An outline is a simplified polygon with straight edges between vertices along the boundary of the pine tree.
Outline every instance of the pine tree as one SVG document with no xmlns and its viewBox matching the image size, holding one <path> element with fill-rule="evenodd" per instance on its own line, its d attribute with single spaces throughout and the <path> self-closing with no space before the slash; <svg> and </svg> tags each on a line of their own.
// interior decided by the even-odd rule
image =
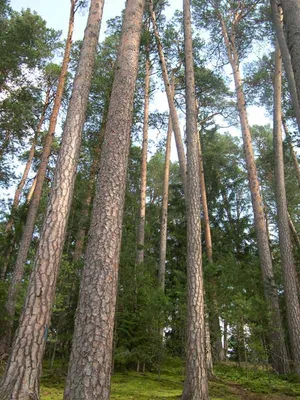
<svg viewBox="0 0 300 400">
<path fill-rule="evenodd" d="M 193 56 L 190 4 L 190 0 L 183 0 L 183 7 L 184 12 L 185 60 L 186 105 L 187 161 L 187 186 L 186 201 L 187 223 L 187 268 L 188 302 L 187 333 L 186 356 L 186 376 L 183 399 L 208 399 L 208 388 L 206 358 L 205 339 L 204 285 L 203 285 L 202 262 L 200 203 L 199 149 L 198 144 L 197 113 L 195 90 L 194 65 Z"/>
<path fill-rule="evenodd" d="M 281 95 L 282 63 L 278 42 L 276 43 L 275 60 L 274 89 L 274 120 L 273 124 L 275 167 L 275 186 L 278 215 L 279 240 L 282 269 L 283 273 L 285 294 L 289 335 L 291 343 L 291 353 L 296 372 L 300 375 L 300 307 L 297 286 L 297 277 L 290 232 L 285 185 L 284 171 L 283 148 L 282 144 Z"/>
<path fill-rule="evenodd" d="M 50 322 L 52 306 L 54 298 L 57 275 L 62 253 L 68 217 L 73 194 L 75 175 L 81 140 L 81 133 L 85 117 L 92 72 L 102 16 L 103 6 L 103 0 L 92 0 L 91 5 L 73 88 L 72 97 L 68 109 L 63 138 L 48 206 L 39 245 L 36 256 L 33 271 L 31 275 L 24 307 L 5 373 L 0 383 L 0 400 L 7 400 L 14 398 L 21 400 L 29 400 L 33 398 L 39 398 L 39 382 L 42 360 Z"/>
<path fill-rule="evenodd" d="M 64 398 L 68 399 L 97 397 L 104 400 L 110 398 L 110 378 L 112 366 L 112 347 L 115 310 L 117 290 L 119 259 L 121 240 L 127 166 L 130 141 L 130 134 L 135 84 L 137 76 L 140 39 L 141 34 L 144 0 L 127 0 L 113 86 L 109 108 L 104 141 L 101 154 L 100 165 L 94 202 L 90 229 L 81 284 L 79 303 L 76 318 L 72 349 L 67 381 Z"/>
</svg>

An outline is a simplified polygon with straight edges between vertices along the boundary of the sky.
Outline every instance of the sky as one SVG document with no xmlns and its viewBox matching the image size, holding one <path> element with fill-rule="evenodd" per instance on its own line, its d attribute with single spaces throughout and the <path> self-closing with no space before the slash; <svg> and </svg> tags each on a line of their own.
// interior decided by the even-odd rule
<svg viewBox="0 0 300 400">
<path fill-rule="evenodd" d="M 68 0 L 11 0 L 11 4 L 12 8 L 19 11 L 23 8 L 29 8 L 35 11 L 45 19 L 49 27 L 63 31 L 63 37 L 66 37 L 68 25 L 70 1 Z M 106 29 L 106 21 L 120 14 L 125 5 L 125 0 L 106 0 L 104 8 L 100 38 L 101 41 L 104 37 L 104 33 Z M 75 19 L 74 40 L 82 40 L 88 12 L 88 7 L 85 10 L 78 13 Z M 269 120 L 265 115 L 265 111 L 263 108 L 253 107 L 248 108 L 249 116 L 249 120 L 250 124 L 265 124 L 269 122 Z M 167 110 L 167 101 L 164 93 L 158 92 L 155 97 L 152 103 L 152 110 L 156 109 L 160 109 L 160 111 Z M 171 17 L 176 9 L 182 9 L 182 0 L 170 0 L 170 7 L 167 8 L 166 13 L 166 17 Z M 233 134 L 239 134 L 236 130 Z"/>
<path fill-rule="evenodd" d="M 68 25 L 70 2 L 69 0 L 11 0 L 11 4 L 12 8 L 18 11 L 28 8 L 35 11 L 47 21 L 48 26 L 57 30 L 63 30 L 63 36 L 66 37 Z M 105 1 L 100 38 L 100 41 L 102 39 L 106 28 L 106 21 L 116 16 L 121 14 L 121 12 L 125 6 L 125 0 L 107 0 Z M 82 39 L 88 12 L 88 7 L 83 11 L 76 15 L 74 34 L 74 39 L 78 40 Z M 175 10 L 182 8 L 182 0 L 171 0 L 170 3 L 172 4 L 167 12 L 167 15 L 172 15 Z"/>
<path fill-rule="evenodd" d="M 57 30 L 62 30 L 62 35 L 65 39 L 67 33 L 68 25 L 70 2 L 69 0 L 11 0 L 11 4 L 12 8 L 18 11 L 28 8 L 35 11 L 46 20 L 48 26 Z M 106 0 L 104 8 L 100 38 L 100 42 L 104 37 L 104 33 L 106 29 L 106 21 L 120 14 L 125 5 L 125 0 Z M 74 40 L 82 40 L 88 13 L 88 8 L 78 12 L 75 18 Z M 265 124 L 269 122 L 265 115 L 265 109 L 256 107 L 249 107 L 249 120 L 250 124 Z M 158 90 L 155 95 L 151 105 L 150 112 L 158 108 L 161 112 L 168 110 L 167 100 L 165 94 Z M 167 8 L 165 14 L 169 19 L 176 9 L 182 9 L 182 0 L 170 0 L 170 7 Z M 175 141 L 172 144 L 172 152 L 171 157 L 173 161 L 177 159 L 175 147 Z M 232 129 L 232 134 L 240 136 L 240 129 Z M 152 139 L 155 140 L 155 133 L 152 133 Z M 182 120 L 182 130 L 184 122 Z"/>
</svg>

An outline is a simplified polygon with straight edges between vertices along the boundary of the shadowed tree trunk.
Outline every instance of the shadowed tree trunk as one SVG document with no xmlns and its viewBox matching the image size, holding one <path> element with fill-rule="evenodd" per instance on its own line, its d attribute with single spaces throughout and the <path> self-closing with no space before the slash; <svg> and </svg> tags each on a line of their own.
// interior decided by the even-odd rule
<svg viewBox="0 0 300 400">
<path fill-rule="evenodd" d="M 75 177 L 80 148 L 82 127 L 84 123 L 93 67 L 102 16 L 103 0 L 92 0 L 73 87 L 72 95 L 68 109 L 57 165 L 39 245 L 37 251 L 33 270 L 31 275 L 24 307 L 19 324 L 6 370 L 0 385 L 0 400 L 16 399 L 21 400 L 39 399 L 39 381 L 44 350 L 50 322 L 52 306 L 55 294 L 56 281 L 63 247 L 70 207 L 73 195 Z"/>
<path fill-rule="evenodd" d="M 171 146 L 172 132 L 172 123 L 171 116 L 169 115 L 167 135 L 166 146 L 165 160 L 164 179 L 163 187 L 162 206 L 162 210 L 160 230 L 160 238 L 159 261 L 159 273 L 158 278 L 159 284 L 163 292 L 165 292 L 165 270 L 166 262 L 167 240 L 167 232 L 168 210 L 168 201 L 169 185 L 170 163 Z"/>
<path fill-rule="evenodd" d="M 293 236 L 295 242 L 298 248 L 300 249 L 300 240 L 296 229 L 290 215 L 288 215 L 289 221 L 290 230 Z"/>
<path fill-rule="evenodd" d="M 294 363 L 295 371 L 300 375 L 300 309 L 297 286 L 297 275 L 293 253 L 293 249 L 290 232 L 285 186 L 283 149 L 282 142 L 282 122 L 281 118 L 282 112 L 281 108 L 282 74 L 282 65 L 280 52 L 278 43 L 276 44 L 275 59 L 274 94 L 274 120 L 273 124 L 275 169 L 275 187 L 277 210 L 279 234 L 279 240 L 281 260 L 284 282 L 284 288 L 286 304 L 288 325 L 289 336 L 291 344 L 291 353 Z"/>
<path fill-rule="evenodd" d="M 282 8 L 278 4 L 277 0 L 270 0 L 272 11 L 273 17 L 273 21 L 282 57 L 284 67 L 286 74 L 289 90 L 291 97 L 293 107 L 297 121 L 298 127 L 300 133 L 300 104 L 298 99 L 297 90 L 295 82 L 295 78 L 292 66 L 291 59 L 285 36 L 283 28 L 282 17 Z"/>
<path fill-rule="evenodd" d="M 109 108 L 104 141 L 101 153 L 99 173 L 97 181 L 90 228 L 75 324 L 72 349 L 64 398 L 65 400 L 86 399 L 95 399 L 108 400 L 110 396 L 110 378 L 112 366 L 112 357 L 114 322 L 116 300 L 124 202 L 125 197 L 126 179 L 130 142 L 130 133 L 132 117 L 134 90 L 137 77 L 139 50 L 144 4 L 144 0 L 127 0 L 123 22 L 122 33 Z"/>
<path fill-rule="evenodd" d="M 36 130 L 31 146 L 26 164 L 22 176 L 15 193 L 13 202 L 12 207 L 12 214 L 17 208 L 19 204 L 21 195 L 24 187 L 27 180 L 28 176 L 32 163 L 34 157 L 37 140 L 40 134 L 41 129 L 45 119 L 47 109 L 49 104 L 50 88 L 47 91 L 41 116 L 37 126 Z M 11 216 L 6 226 L 6 232 L 12 231 L 13 223 L 13 217 Z"/>
<path fill-rule="evenodd" d="M 282 118 L 282 123 L 287 141 L 289 146 L 292 159 L 294 167 L 297 180 L 300 189 L 300 172 L 299 163 L 295 152 L 293 146 L 292 142 L 287 126 L 286 122 L 284 118 Z"/>
<path fill-rule="evenodd" d="M 209 317 L 210 325 L 207 322 L 206 329 L 209 329 L 209 335 L 211 339 L 212 344 L 210 346 L 210 350 L 212 347 L 213 353 L 213 358 L 215 362 L 221 361 L 223 352 L 222 351 L 222 347 L 221 332 L 219 318 L 217 297 L 216 288 L 216 283 L 213 278 L 210 283 L 211 283 L 211 293 L 210 310 Z M 199 175 L 200 179 L 201 201 L 203 214 L 206 251 L 208 261 L 211 266 L 213 265 L 213 252 L 211 232 L 206 190 L 206 189 L 203 160 L 201 144 L 201 140 L 199 136 L 198 140 L 199 162 Z M 210 374 L 213 374 L 212 369 Z"/>
<path fill-rule="evenodd" d="M 203 284 L 202 261 L 201 230 L 201 223 L 200 188 L 199 165 L 198 131 L 197 126 L 197 112 L 195 92 L 194 65 L 193 56 L 191 22 L 190 7 L 190 0 L 183 0 L 184 20 L 185 70 L 186 96 L 186 124 L 187 146 L 187 184 L 186 201 L 187 223 L 187 276 L 188 298 L 187 333 L 186 356 L 186 375 L 183 395 L 181 399 L 190 400 L 209 400 L 208 389 L 205 336 L 204 288 Z"/>
<path fill-rule="evenodd" d="M 161 67 L 165 90 L 167 96 L 169 108 L 172 120 L 172 124 L 177 150 L 178 156 L 181 175 L 184 188 L 184 192 L 186 192 L 186 159 L 183 144 L 178 116 L 175 105 L 174 100 L 174 96 L 172 92 L 172 89 L 167 70 L 164 54 L 157 26 L 155 13 L 153 8 L 153 4 L 152 0 L 149 0 L 149 4 L 150 14 L 152 22 L 159 55 Z"/>
<path fill-rule="evenodd" d="M 246 103 L 243 90 L 243 85 L 240 73 L 238 52 L 235 47 L 235 40 L 234 35 L 229 37 L 224 19 L 218 9 L 217 11 L 220 23 L 229 61 L 233 72 L 240 121 L 243 139 L 245 156 L 254 217 L 254 222 L 257 240 L 258 250 L 263 280 L 265 298 L 270 315 L 269 324 L 269 339 L 272 365 L 276 372 L 283 374 L 289 372 L 289 367 L 287 350 L 285 344 L 284 332 L 281 317 L 277 289 L 275 283 L 272 263 L 272 259 L 269 245 L 268 234 L 266 227 L 266 219 L 264 211 L 263 201 L 260 190 L 255 161 L 250 130 L 248 120 L 246 108 Z"/>
<path fill-rule="evenodd" d="M 284 28 L 286 36 L 286 41 L 290 54 L 292 67 L 293 69 L 298 99 L 298 105 L 300 102 L 300 0 L 281 0 L 281 4 L 283 11 L 283 18 Z"/>
<path fill-rule="evenodd" d="M 90 212 L 94 191 L 95 185 L 95 180 L 97 173 L 99 165 L 100 159 L 100 155 L 103 142 L 106 122 L 106 117 L 105 117 L 100 131 L 99 136 L 98 142 L 95 148 L 93 161 L 90 170 L 89 180 L 88 184 L 87 191 L 83 206 L 79 224 L 79 228 L 76 235 L 76 239 L 73 257 L 73 259 L 75 262 L 79 261 L 83 253 L 84 249 L 85 237 L 88 229 L 88 225 L 87 223 Z"/>
<path fill-rule="evenodd" d="M 48 134 L 46 136 L 38 172 L 36 178 L 35 187 L 29 208 L 26 221 L 19 246 L 16 262 L 14 266 L 13 275 L 8 291 L 8 296 L 6 308 L 8 319 L 5 337 L 5 343 L 9 346 L 11 341 L 12 331 L 12 327 L 15 311 L 18 288 L 21 282 L 28 253 L 30 246 L 33 233 L 34 232 L 35 222 L 39 206 L 49 158 L 56 126 L 64 88 L 70 55 L 74 25 L 74 19 L 77 0 L 71 0 L 71 5 L 69 23 L 69 27 L 67 39 L 62 66 L 54 102 L 53 110 L 50 119 Z"/>
<path fill-rule="evenodd" d="M 37 140 L 44 122 L 47 109 L 49 102 L 50 89 L 48 89 L 46 93 L 45 101 L 40 119 L 36 129 L 35 135 L 33 139 L 26 164 L 20 181 L 16 190 L 12 206 L 11 214 L 7 223 L 5 231 L 10 237 L 14 223 L 14 215 L 19 205 L 21 195 L 24 187 L 27 180 L 34 156 Z M 4 280 L 5 278 L 10 259 L 13 249 L 15 241 L 15 238 L 11 237 L 9 241 L 9 245 L 6 253 L 1 272 L 0 280 Z M 2 351 L 0 348 L 0 355 Z"/>
<path fill-rule="evenodd" d="M 146 199 L 147 177 L 147 164 L 148 142 L 149 109 L 150 91 L 150 72 L 149 45 L 147 45 L 146 48 L 145 78 L 144 97 L 144 108 L 143 131 L 143 142 L 142 146 L 141 167 L 141 184 L 140 201 L 139 220 L 137 236 L 137 249 L 136 266 L 144 262 L 145 221 L 146 207 Z"/>
</svg>

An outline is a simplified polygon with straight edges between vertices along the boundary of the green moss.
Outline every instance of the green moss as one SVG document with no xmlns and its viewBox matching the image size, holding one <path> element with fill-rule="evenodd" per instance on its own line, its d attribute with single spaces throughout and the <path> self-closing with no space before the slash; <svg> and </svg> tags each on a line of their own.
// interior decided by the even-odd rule
<svg viewBox="0 0 300 400">
<path fill-rule="evenodd" d="M 300 385 L 295 376 L 279 377 L 268 370 L 255 366 L 239 367 L 231 362 L 214 367 L 217 379 L 210 383 L 210 396 L 211 400 L 242 400 L 246 398 L 257 400 L 289 400 L 293 400 L 300 399 Z M 159 378 L 157 373 L 149 372 L 143 374 L 132 372 L 115 373 L 112 379 L 112 385 L 111 400 L 175 400 L 179 398 L 182 392 L 183 384 L 183 365 L 180 359 L 169 359 L 162 369 Z M 62 400 L 63 396 L 63 390 L 66 373 L 59 365 L 55 365 L 53 372 L 44 367 L 44 375 L 42 379 L 41 392 L 41 400 Z"/>
</svg>

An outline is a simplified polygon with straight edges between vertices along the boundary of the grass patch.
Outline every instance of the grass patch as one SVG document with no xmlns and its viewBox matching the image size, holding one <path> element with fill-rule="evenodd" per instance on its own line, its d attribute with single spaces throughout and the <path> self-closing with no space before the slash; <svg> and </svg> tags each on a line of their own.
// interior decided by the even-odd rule
<svg viewBox="0 0 300 400">
<path fill-rule="evenodd" d="M 300 400 L 300 387 L 299 378 L 293 375 L 280 377 L 265 368 L 251 365 L 240 367 L 233 363 L 228 362 L 215 367 L 216 380 L 209 383 L 210 399 L 213 400 Z M 131 371 L 123 372 L 116 372 L 113 376 L 112 381 L 111 400 L 175 400 L 179 398 L 182 392 L 183 386 L 183 365 L 181 359 L 169 359 L 162 369 L 160 375 L 154 372 L 139 373 Z M 57 363 L 52 370 L 45 363 L 43 375 L 41 382 L 41 400 L 62 400 L 63 396 L 63 392 L 66 375 L 66 368 Z"/>
</svg>

